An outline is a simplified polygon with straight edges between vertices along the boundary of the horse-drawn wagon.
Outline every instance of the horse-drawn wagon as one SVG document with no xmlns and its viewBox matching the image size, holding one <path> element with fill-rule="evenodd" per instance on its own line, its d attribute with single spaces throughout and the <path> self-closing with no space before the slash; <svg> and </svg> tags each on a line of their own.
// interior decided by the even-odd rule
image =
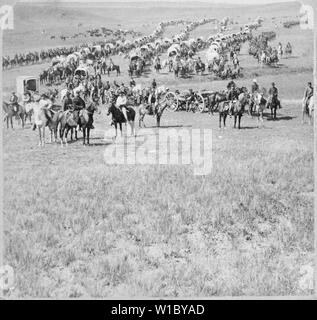
<svg viewBox="0 0 317 320">
<path fill-rule="evenodd" d="M 39 92 L 40 88 L 40 82 L 38 77 L 28 76 L 18 76 L 16 79 L 16 91 L 18 96 L 22 97 L 25 92 L 28 91 L 32 94 L 32 93 L 37 92 Z"/>
</svg>

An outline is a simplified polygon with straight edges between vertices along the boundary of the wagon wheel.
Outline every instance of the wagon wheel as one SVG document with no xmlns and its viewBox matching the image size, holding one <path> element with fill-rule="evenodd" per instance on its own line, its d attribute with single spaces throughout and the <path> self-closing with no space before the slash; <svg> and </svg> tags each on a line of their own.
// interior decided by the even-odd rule
<svg viewBox="0 0 317 320">
<path fill-rule="evenodd" d="M 167 110 L 170 111 L 177 111 L 179 104 L 179 102 L 176 94 L 172 92 L 169 92 L 165 95 L 165 99 L 167 103 Z"/>
<path fill-rule="evenodd" d="M 196 107 L 195 109 L 201 113 L 204 112 L 206 105 L 205 106 L 205 101 L 203 97 L 200 93 L 196 93 L 196 99 L 195 103 Z"/>
</svg>

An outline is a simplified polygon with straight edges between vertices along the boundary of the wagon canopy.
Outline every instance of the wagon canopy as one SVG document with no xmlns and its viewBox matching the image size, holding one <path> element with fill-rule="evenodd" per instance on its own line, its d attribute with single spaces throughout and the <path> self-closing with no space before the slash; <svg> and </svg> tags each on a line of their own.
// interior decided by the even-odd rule
<svg viewBox="0 0 317 320">
<path fill-rule="evenodd" d="M 148 51 L 149 49 L 147 45 L 142 45 L 141 47 L 141 51 L 142 50 Z"/>
<path fill-rule="evenodd" d="M 214 60 L 219 58 L 219 56 L 218 52 L 214 50 L 209 48 L 209 49 L 206 53 L 206 59 L 208 63 L 213 61 Z"/>
<path fill-rule="evenodd" d="M 111 43 L 107 43 L 106 42 L 105 47 L 109 47 L 111 49 L 115 48 L 113 47 L 115 46 Z"/>
<path fill-rule="evenodd" d="M 95 45 L 95 47 L 94 45 L 92 49 L 96 51 L 99 51 L 100 53 L 101 49 L 101 45 Z"/>
<path fill-rule="evenodd" d="M 167 54 L 168 52 L 168 56 L 172 56 L 176 55 L 180 53 L 180 45 L 176 44 L 174 44 L 168 49 Z"/>
<path fill-rule="evenodd" d="M 139 51 L 138 50 L 134 50 L 129 54 L 129 58 L 131 61 L 141 59 L 141 55 Z"/>
</svg>

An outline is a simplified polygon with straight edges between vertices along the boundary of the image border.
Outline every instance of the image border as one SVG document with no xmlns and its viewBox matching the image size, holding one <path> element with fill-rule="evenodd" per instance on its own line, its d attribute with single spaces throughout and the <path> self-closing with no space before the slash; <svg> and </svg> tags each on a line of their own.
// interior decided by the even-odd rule
<svg viewBox="0 0 317 320">
<path fill-rule="evenodd" d="M 317 98 L 317 33 L 316 29 L 317 25 L 317 5 L 316 0 L 304 0 L 298 2 L 306 5 L 310 5 L 314 10 L 314 28 L 313 33 L 314 41 L 313 45 L 314 49 L 313 73 L 314 89 L 314 103 L 315 107 L 314 116 L 314 168 L 314 249 L 314 291 L 313 295 L 303 296 L 240 296 L 234 297 L 230 296 L 192 297 L 134 297 L 108 297 L 88 300 L 116 300 L 118 299 L 123 301 L 144 299 L 145 300 L 229 300 L 299 300 L 316 299 L 317 285 L 317 201 L 316 193 L 317 189 L 317 116 L 316 112 Z M 4 160 L 3 135 L 4 125 L 3 121 L 0 121 L 0 175 L 1 179 L 0 186 L 0 269 L 5 263 L 5 259 L 4 255 L 5 249 L 4 238 L 4 208 L 3 204 L 4 196 Z M 32 6 L 32 3 L 41 3 L 41 1 L 34 2 L 16 1 L 4 0 L 0 2 L 0 7 L 3 5 L 8 5 L 12 6 L 14 12 L 14 6 L 18 3 L 28 3 Z M 1 63 L 0 72 L 0 103 L 3 104 L 3 74 L 2 65 Z M 2 62 L 3 52 L 3 34 L 7 30 L 2 30 L 0 25 L 0 57 Z M 86 300 L 86 298 L 82 298 L 74 299 L 66 297 L 60 297 L 57 299 L 74 300 Z M 27 298 L 33 300 L 44 299 L 39 297 Z M 59 1 L 50 1 L 50 3 L 54 3 L 58 6 Z M 2 295 L 0 287 L 0 298 L 7 298 Z M 46 300 L 53 300 L 53 298 L 43 298 Z"/>
</svg>

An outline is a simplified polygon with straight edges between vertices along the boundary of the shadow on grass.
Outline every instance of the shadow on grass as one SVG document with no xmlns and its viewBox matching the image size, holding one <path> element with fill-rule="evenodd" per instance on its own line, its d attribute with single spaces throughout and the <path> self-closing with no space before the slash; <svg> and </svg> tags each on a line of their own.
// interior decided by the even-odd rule
<svg viewBox="0 0 317 320">
<path fill-rule="evenodd" d="M 276 119 L 273 119 L 270 115 L 267 119 L 267 121 L 284 121 L 282 120 L 288 121 L 293 119 L 297 117 L 289 116 L 284 116 L 278 117 L 278 115 Z"/>
<path fill-rule="evenodd" d="M 159 129 L 174 128 L 190 128 L 193 126 L 191 125 L 166 125 L 164 126 L 159 126 L 161 127 L 153 126 L 148 126 L 145 128 L 141 128 L 144 129 Z"/>
</svg>

